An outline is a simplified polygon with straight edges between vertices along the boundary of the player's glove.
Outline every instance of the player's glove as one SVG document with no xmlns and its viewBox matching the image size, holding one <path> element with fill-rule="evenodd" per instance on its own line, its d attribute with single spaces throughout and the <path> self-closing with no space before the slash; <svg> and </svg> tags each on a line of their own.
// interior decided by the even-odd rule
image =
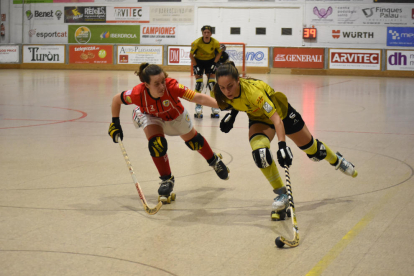
<svg viewBox="0 0 414 276">
<path fill-rule="evenodd" d="M 121 140 L 123 140 L 123 133 L 122 128 L 120 124 L 120 120 L 119 117 L 113 117 L 112 120 L 112 122 L 109 127 L 108 133 L 112 138 L 114 143 L 118 143 L 117 138 L 118 134 Z"/>
<path fill-rule="evenodd" d="M 291 151 L 290 147 L 288 147 L 284 141 L 281 141 L 277 144 L 279 145 L 279 149 L 277 152 L 277 156 L 278 162 L 282 168 L 286 164 L 287 166 L 291 166 L 292 164 L 293 155 Z"/>
<path fill-rule="evenodd" d="M 210 68 L 210 72 L 213 74 L 215 74 L 217 67 L 217 63 L 213 62 L 213 63 Z"/>
<path fill-rule="evenodd" d="M 239 111 L 234 109 L 230 112 L 232 113 L 227 113 L 221 121 L 220 124 L 220 130 L 225 133 L 227 133 L 232 129 L 237 115 L 238 115 Z"/>
<path fill-rule="evenodd" d="M 135 128 L 139 128 L 146 124 L 147 120 L 146 116 L 141 112 L 139 107 L 138 106 L 133 110 L 132 117 Z"/>
<path fill-rule="evenodd" d="M 202 75 L 201 69 L 198 65 L 194 65 L 193 67 L 194 75 Z"/>
</svg>

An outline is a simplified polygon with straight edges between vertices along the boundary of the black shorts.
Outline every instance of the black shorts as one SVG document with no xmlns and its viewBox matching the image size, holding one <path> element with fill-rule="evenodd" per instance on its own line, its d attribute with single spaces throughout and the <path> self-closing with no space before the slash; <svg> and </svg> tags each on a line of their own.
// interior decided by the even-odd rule
<svg viewBox="0 0 414 276">
<path fill-rule="evenodd" d="M 305 123 L 302 118 L 300 114 L 289 104 L 288 105 L 288 109 L 287 116 L 286 118 L 282 120 L 284 125 L 285 133 L 287 135 L 293 134 L 303 129 Z M 267 125 L 273 129 L 276 127 L 272 124 L 268 124 L 260 121 L 254 121 L 249 119 L 249 128 L 254 124 L 259 123 Z"/>
<path fill-rule="evenodd" d="M 211 67 L 214 63 L 215 58 L 214 58 L 210 60 L 203 60 L 195 59 L 197 63 L 197 65 L 200 69 L 201 71 L 201 75 L 204 74 L 208 75 L 209 74 L 214 74 L 216 73 L 211 71 Z"/>
</svg>

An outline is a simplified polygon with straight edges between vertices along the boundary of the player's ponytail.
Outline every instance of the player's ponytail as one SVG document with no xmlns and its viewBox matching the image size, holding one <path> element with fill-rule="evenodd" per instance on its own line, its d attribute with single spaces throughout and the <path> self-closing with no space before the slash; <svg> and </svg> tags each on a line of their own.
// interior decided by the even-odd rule
<svg viewBox="0 0 414 276">
<path fill-rule="evenodd" d="M 216 71 L 216 83 L 214 87 L 214 92 L 215 98 L 218 104 L 221 109 L 225 109 L 226 108 L 228 104 L 226 102 L 227 97 L 224 95 L 219 87 L 218 83 L 218 79 L 223 76 L 231 76 L 233 79 L 238 80 L 239 78 L 239 74 L 237 69 L 233 61 L 226 61 L 226 62 L 219 66 Z"/>
<path fill-rule="evenodd" d="M 141 82 L 150 83 L 150 77 L 156 75 L 160 75 L 158 74 L 164 73 L 166 79 L 168 76 L 168 75 L 160 66 L 153 64 L 145 63 L 141 63 L 139 69 L 139 70 L 134 72 L 139 78 Z"/>
</svg>

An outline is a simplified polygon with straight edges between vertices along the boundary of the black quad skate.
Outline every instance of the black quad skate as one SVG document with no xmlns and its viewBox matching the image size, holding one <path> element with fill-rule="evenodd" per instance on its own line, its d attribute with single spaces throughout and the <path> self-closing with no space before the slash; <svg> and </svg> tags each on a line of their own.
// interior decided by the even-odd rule
<svg viewBox="0 0 414 276">
<path fill-rule="evenodd" d="M 214 160 L 209 163 L 209 165 L 213 168 L 220 179 L 227 180 L 229 179 L 229 175 L 228 175 L 230 171 L 229 168 L 220 160 L 223 158 L 221 154 L 220 153 L 216 154 L 214 152 Z"/>
<path fill-rule="evenodd" d="M 160 202 L 160 201 L 164 204 L 169 204 L 176 199 L 176 194 L 172 193 L 175 181 L 174 176 L 168 177 L 170 176 L 165 176 L 167 177 L 159 177 L 162 181 L 158 190 L 159 195 L 158 198 L 158 202 Z"/>
</svg>

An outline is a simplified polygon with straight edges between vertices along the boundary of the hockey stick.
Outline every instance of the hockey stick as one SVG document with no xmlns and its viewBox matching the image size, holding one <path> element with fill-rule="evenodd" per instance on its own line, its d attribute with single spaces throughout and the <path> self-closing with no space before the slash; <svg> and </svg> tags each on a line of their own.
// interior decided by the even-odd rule
<svg viewBox="0 0 414 276">
<path fill-rule="evenodd" d="M 289 206 L 292 220 L 294 237 L 293 240 L 289 240 L 285 238 L 282 236 L 277 237 L 275 241 L 277 247 L 282 248 L 285 244 L 291 247 L 295 247 L 299 245 L 299 234 L 295 212 L 295 210 L 292 192 L 290 178 L 289 173 L 289 169 L 287 165 L 285 165 L 284 168 L 285 169 L 286 183 L 287 192 L 289 199 Z"/>
<path fill-rule="evenodd" d="M 149 208 L 148 204 L 137 180 L 130 161 L 125 149 L 125 148 L 121 140 L 118 135 L 117 139 L 128 168 L 130 172 L 136 188 L 140 198 L 145 210 L 148 214 L 153 215 L 157 213 L 163 205 L 161 201 L 153 208 Z"/>
</svg>

